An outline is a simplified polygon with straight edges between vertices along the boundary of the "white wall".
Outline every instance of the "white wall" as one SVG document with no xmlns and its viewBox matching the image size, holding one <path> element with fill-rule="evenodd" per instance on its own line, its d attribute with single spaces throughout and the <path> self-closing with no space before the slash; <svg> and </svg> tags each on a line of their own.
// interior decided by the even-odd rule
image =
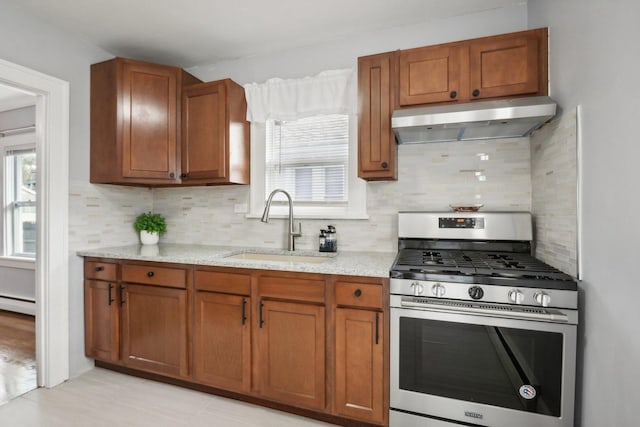
<svg viewBox="0 0 640 427">
<path fill-rule="evenodd" d="M 187 70 L 205 82 L 229 77 L 241 84 L 253 82 L 262 82 L 271 77 L 292 78 L 313 75 L 323 70 L 356 67 L 358 57 L 366 55 L 467 39 L 504 33 L 527 29 L 526 5 L 522 4 L 484 12 L 428 22 L 423 24 L 392 28 L 365 34 L 345 40 L 294 49 L 272 54 L 238 59 L 234 61 L 221 62 L 207 66 L 194 67 Z"/>
<path fill-rule="evenodd" d="M 634 0 L 601 1 L 597 0 L 529 0 L 529 25 L 533 27 L 550 26 L 550 42 L 552 95 L 564 109 L 569 109 L 582 104 L 583 182 L 583 206 L 581 212 L 583 220 L 583 281 L 580 285 L 582 311 L 580 344 L 584 354 L 580 365 L 578 424 L 584 427 L 629 427 L 638 425 L 637 405 L 640 401 L 639 373 L 640 351 L 640 323 L 638 269 L 640 231 L 633 216 L 640 211 L 640 199 L 637 188 L 640 151 L 636 129 L 640 107 L 640 87 L 637 82 L 640 65 L 640 49 L 637 44 L 640 39 L 640 3 Z"/>
<path fill-rule="evenodd" d="M 77 181 L 88 185 L 89 169 L 89 68 L 91 64 L 112 57 L 109 53 L 83 42 L 80 38 L 52 27 L 46 22 L 25 14 L 16 7 L 14 1 L 0 0 L 0 58 L 70 82 L 70 108 L 69 175 L 71 181 Z M 71 355 L 70 372 L 72 376 L 91 365 L 84 359 L 82 267 L 81 260 L 73 254 L 78 248 L 70 245 L 70 269 L 69 273 L 70 285 L 69 293 L 70 303 L 70 351 Z M 84 233 L 102 225 L 91 222 L 82 229 L 73 229 L 73 216 L 76 212 L 71 211 L 70 233 Z"/>
</svg>

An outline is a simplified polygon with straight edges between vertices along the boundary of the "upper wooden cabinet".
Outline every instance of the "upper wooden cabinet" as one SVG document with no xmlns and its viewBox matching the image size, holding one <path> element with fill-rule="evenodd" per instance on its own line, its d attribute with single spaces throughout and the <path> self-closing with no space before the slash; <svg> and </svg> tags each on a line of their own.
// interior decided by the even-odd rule
<svg viewBox="0 0 640 427">
<path fill-rule="evenodd" d="M 120 58 L 91 65 L 91 161 L 90 182 L 96 183 L 135 184 L 149 185 L 174 184 L 179 182 L 178 146 L 179 136 L 178 120 L 180 109 L 181 86 L 201 82 L 179 68 Z"/>
<path fill-rule="evenodd" d="M 391 128 L 390 118 L 396 103 L 395 98 L 395 90 L 397 57 L 394 52 L 358 58 L 358 65 L 358 176 L 366 180 L 395 180 L 397 176 L 396 147 L 395 136 Z"/>
<path fill-rule="evenodd" d="M 444 102 L 467 102 L 479 99 L 528 95 L 544 95 L 548 94 L 547 61 L 547 28 L 533 30 L 400 51 L 399 66 L 399 106 L 405 106 Z"/>
<path fill-rule="evenodd" d="M 399 55 L 399 97 L 400 105 L 412 105 L 451 101 L 459 101 L 468 98 L 468 47 L 450 44 L 449 45 L 428 47 L 401 51 Z"/>
<path fill-rule="evenodd" d="M 199 84 L 184 88 L 182 96 L 181 177 L 183 183 L 249 184 L 249 165 L 250 144 L 249 137 L 249 125 L 246 119 L 246 104 L 243 87 L 230 80 L 223 80 Z"/>
</svg>

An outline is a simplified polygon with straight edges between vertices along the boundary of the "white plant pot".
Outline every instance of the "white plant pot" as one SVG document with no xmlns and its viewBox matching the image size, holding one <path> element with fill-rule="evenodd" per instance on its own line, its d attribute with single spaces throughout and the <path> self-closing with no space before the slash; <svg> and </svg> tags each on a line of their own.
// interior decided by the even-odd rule
<svg viewBox="0 0 640 427">
<path fill-rule="evenodd" d="M 140 230 L 140 240 L 143 245 L 154 245 L 158 243 L 159 239 L 159 234 L 156 232 L 148 232 L 144 230 Z"/>
</svg>

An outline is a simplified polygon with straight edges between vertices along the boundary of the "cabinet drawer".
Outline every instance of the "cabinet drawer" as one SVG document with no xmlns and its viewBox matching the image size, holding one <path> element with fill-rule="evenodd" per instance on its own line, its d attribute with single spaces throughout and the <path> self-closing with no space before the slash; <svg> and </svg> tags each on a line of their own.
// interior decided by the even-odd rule
<svg viewBox="0 0 640 427">
<path fill-rule="evenodd" d="M 109 263 L 93 261 L 85 261 L 84 268 L 84 272 L 85 278 L 90 279 L 100 280 L 107 281 L 117 281 L 117 264 L 113 263 Z"/>
<path fill-rule="evenodd" d="M 128 282 L 179 288 L 186 288 L 186 270 L 177 268 L 172 268 L 147 265 L 128 265 L 126 264 L 122 266 L 122 280 Z"/>
<path fill-rule="evenodd" d="M 285 276 L 281 277 L 275 276 L 267 276 L 259 278 L 259 292 L 261 297 L 271 297 L 281 299 L 295 300 L 324 303 L 324 296 L 325 282 L 322 280 L 317 280 Z"/>
<path fill-rule="evenodd" d="M 349 306 L 375 308 L 382 309 L 383 303 L 383 291 L 382 286 L 369 284 L 339 282 L 336 285 L 336 304 L 340 305 Z"/>
<path fill-rule="evenodd" d="M 241 274 L 205 271 L 195 271 L 195 286 L 196 290 L 200 290 L 225 293 L 229 294 L 248 295 L 250 294 L 251 286 L 251 276 L 246 274 Z"/>
</svg>

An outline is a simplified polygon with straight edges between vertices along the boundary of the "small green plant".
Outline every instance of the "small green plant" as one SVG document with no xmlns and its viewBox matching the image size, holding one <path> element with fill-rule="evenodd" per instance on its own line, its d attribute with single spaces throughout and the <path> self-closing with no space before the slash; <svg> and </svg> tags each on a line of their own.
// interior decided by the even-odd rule
<svg viewBox="0 0 640 427">
<path fill-rule="evenodd" d="M 139 214 L 134 223 L 135 230 L 139 232 L 144 230 L 150 233 L 158 233 L 159 236 L 165 233 L 167 229 L 165 218 L 159 214 L 150 212 Z"/>
</svg>

